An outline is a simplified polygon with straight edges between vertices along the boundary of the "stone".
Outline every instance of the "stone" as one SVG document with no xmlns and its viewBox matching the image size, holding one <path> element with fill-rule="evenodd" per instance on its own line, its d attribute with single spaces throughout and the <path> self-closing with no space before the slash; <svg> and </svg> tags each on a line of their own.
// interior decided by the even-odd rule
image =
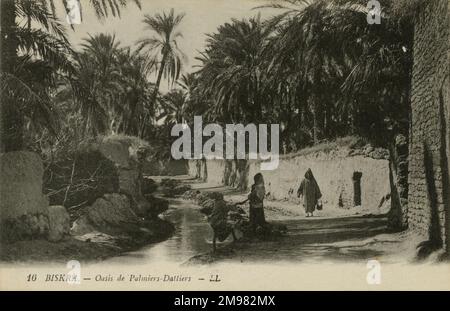
<svg viewBox="0 0 450 311">
<path fill-rule="evenodd" d="M 82 235 L 94 230 L 109 234 L 131 231 L 135 231 L 138 226 L 140 219 L 132 209 L 130 200 L 126 195 L 118 194 L 106 194 L 101 198 L 97 199 L 94 204 L 86 209 L 86 213 L 76 220 L 71 229 L 72 234 L 77 235 Z"/>
<path fill-rule="evenodd" d="M 135 197 L 139 195 L 139 185 L 138 181 L 139 177 L 139 174 L 137 170 L 129 169 L 119 169 L 119 192 L 122 193 Z"/>
<path fill-rule="evenodd" d="M 48 232 L 48 240 L 52 242 L 57 242 L 63 240 L 66 236 L 70 234 L 70 216 L 65 207 L 63 206 L 48 206 L 48 223 L 49 227 Z"/>
<path fill-rule="evenodd" d="M 158 187 L 157 183 L 152 179 L 150 178 L 143 178 L 141 185 L 141 191 L 143 195 L 148 195 L 154 192 L 155 192 Z"/>
<path fill-rule="evenodd" d="M 126 143 L 118 139 L 108 138 L 104 138 L 98 145 L 98 150 L 107 158 L 116 164 L 119 168 L 131 168 L 129 145 Z"/>
<path fill-rule="evenodd" d="M 113 236 L 104 233 L 93 231 L 82 235 L 76 236 L 75 239 L 85 242 L 92 243 L 98 243 L 108 245 L 110 246 L 119 248 L 117 245 L 119 239 Z"/>
</svg>

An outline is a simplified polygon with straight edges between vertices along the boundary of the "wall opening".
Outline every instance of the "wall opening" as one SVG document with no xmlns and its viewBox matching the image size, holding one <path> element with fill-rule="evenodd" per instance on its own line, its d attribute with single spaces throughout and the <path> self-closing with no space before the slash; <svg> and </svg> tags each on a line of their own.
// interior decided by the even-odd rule
<svg viewBox="0 0 450 311">
<path fill-rule="evenodd" d="M 361 200 L 362 195 L 361 190 L 361 184 L 362 172 L 355 171 L 353 174 L 352 178 L 353 182 L 353 194 L 354 192 L 353 199 L 353 205 L 356 206 L 361 206 L 362 203 Z"/>
</svg>

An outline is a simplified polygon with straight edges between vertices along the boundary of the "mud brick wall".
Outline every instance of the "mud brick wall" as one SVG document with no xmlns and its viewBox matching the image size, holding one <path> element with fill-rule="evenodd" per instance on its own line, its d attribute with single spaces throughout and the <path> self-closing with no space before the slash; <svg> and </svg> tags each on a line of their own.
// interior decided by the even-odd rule
<svg viewBox="0 0 450 311">
<path fill-rule="evenodd" d="M 266 190 L 269 194 L 269 199 L 298 203 L 297 190 L 307 169 L 311 168 L 323 194 L 323 202 L 327 208 L 352 208 L 354 204 L 354 195 L 352 175 L 356 172 L 362 172 L 361 187 L 362 192 L 361 199 L 361 207 L 378 211 L 381 200 L 390 192 L 389 185 L 389 164 L 387 159 L 383 158 L 376 159 L 362 155 L 349 155 L 349 149 L 343 148 L 327 152 L 313 152 L 300 155 L 290 154 L 281 157 L 278 168 L 272 171 L 260 171 L 260 162 L 256 160 L 245 161 L 223 160 L 189 161 L 189 171 L 191 176 L 200 178 L 208 182 L 211 186 L 225 185 L 248 190 L 253 182 L 253 176 L 260 172 L 264 175 Z"/>
<path fill-rule="evenodd" d="M 450 54 L 449 46 L 450 38 L 450 7 L 449 0 L 428 0 L 420 9 L 416 16 L 414 48 L 414 60 L 411 97 L 412 103 L 412 119 L 410 140 L 408 218 L 409 227 L 430 240 L 440 243 L 449 247 L 449 215 L 448 196 L 450 187 L 448 182 L 449 132 L 449 93 L 450 83 L 449 76 Z"/>
</svg>

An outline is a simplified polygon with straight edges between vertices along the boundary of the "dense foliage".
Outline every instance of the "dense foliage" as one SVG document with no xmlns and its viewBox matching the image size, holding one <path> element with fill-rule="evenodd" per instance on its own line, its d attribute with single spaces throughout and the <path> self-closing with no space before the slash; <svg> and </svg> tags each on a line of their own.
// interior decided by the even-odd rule
<svg viewBox="0 0 450 311">
<path fill-rule="evenodd" d="M 412 19 L 398 14 L 399 6 L 383 0 L 382 24 L 368 25 L 365 2 L 356 0 L 299 0 L 281 1 L 267 7 L 278 10 L 272 18 L 262 19 L 259 15 L 248 19 L 228 21 L 208 36 L 205 48 L 197 58 L 201 64 L 196 72 L 182 74 L 183 54 L 178 48 L 179 31 L 184 15 L 171 11 L 145 16 L 146 34 L 135 46 L 124 46 L 111 34 L 97 34 L 87 37 L 81 47 L 74 52 L 66 37 L 66 30 L 55 16 L 53 1 L 2 1 L 3 17 L 10 13 L 17 18 L 12 22 L 2 17 L 2 27 L 14 40 L 2 38 L 2 64 L 1 78 L 3 121 L 2 137 L 6 138 L 4 150 L 23 149 L 22 138 L 26 139 L 25 145 L 50 157 L 79 142 L 96 136 L 117 133 L 139 136 L 154 143 L 157 157 L 168 158 L 170 150 L 170 127 L 177 122 L 191 122 L 194 115 L 201 115 L 210 122 L 225 123 L 280 123 L 283 152 L 290 152 L 318 142 L 352 134 L 363 136 L 376 143 L 384 144 L 397 133 L 407 134 L 409 122 L 409 97 L 413 31 Z M 93 1 L 89 2 L 99 18 L 119 15 L 126 1 Z M 171 91 L 160 95 L 161 79 L 168 80 Z"/>
</svg>

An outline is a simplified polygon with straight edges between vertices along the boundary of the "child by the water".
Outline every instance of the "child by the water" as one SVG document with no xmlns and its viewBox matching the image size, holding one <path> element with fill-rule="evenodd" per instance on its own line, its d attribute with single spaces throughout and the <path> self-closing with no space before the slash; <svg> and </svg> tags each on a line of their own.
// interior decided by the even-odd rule
<svg viewBox="0 0 450 311">
<path fill-rule="evenodd" d="M 221 242 L 225 240 L 230 234 L 233 236 L 233 241 L 236 241 L 236 236 L 234 230 L 234 222 L 230 221 L 228 215 L 231 210 L 227 205 L 221 193 L 214 193 L 214 206 L 212 211 L 208 218 L 209 223 L 213 230 L 213 251 L 217 250 L 216 249 L 216 241 L 217 239 Z"/>
</svg>

